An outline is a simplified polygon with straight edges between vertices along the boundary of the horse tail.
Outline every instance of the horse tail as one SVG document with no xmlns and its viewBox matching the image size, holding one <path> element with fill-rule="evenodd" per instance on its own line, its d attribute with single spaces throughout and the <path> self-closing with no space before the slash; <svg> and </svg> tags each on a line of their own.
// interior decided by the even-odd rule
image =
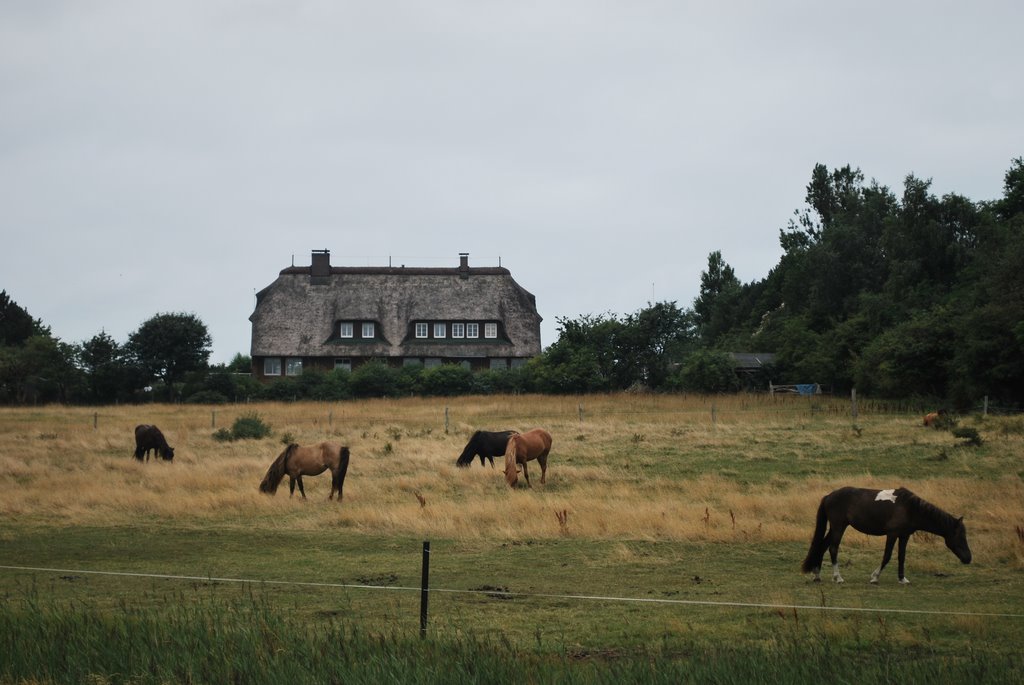
<svg viewBox="0 0 1024 685">
<path fill-rule="evenodd" d="M 809 573 L 820 567 L 821 561 L 827 546 L 826 541 L 827 516 L 825 502 L 826 498 L 822 498 L 817 511 L 815 529 L 807 556 L 803 562 L 801 568 L 804 573 Z"/>
<path fill-rule="evenodd" d="M 349 464 L 350 454 L 349 448 L 345 446 L 340 447 L 339 460 L 339 464 L 335 478 L 335 486 L 339 492 L 339 500 L 340 496 L 341 488 L 344 482 Z"/>
<path fill-rule="evenodd" d="M 507 483 L 510 487 L 515 486 L 518 480 L 517 463 L 516 454 L 517 456 L 517 441 L 518 435 L 514 435 L 509 438 L 504 456 L 505 469 L 505 478 Z"/>
</svg>

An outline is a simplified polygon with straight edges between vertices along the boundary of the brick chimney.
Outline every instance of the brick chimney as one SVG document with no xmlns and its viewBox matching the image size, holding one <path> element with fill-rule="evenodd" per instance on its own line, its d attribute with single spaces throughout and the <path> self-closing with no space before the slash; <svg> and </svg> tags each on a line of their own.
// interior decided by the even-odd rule
<svg viewBox="0 0 1024 685">
<path fill-rule="evenodd" d="M 464 279 L 468 279 L 469 273 L 469 267 L 468 263 L 469 253 L 459 253 L 460 259 L 460 267 L 459 265 L 460 278 Z"/>
<path fill-rule="evenodd" d="M 331 266 L 330 265 L 330 253 L 328 249 L 322 250 L 312 250 L 312 258 L 311 275 L 314 277 L 325 277 L 330 275 Z"/>
</svg>

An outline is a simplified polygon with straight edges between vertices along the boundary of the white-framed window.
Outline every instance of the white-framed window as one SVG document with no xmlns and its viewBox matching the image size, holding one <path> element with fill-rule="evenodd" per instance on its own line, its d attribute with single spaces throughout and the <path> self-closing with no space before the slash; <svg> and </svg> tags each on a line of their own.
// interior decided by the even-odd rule
<svg viewBox="0 0 1024 685">
<path fill-rule="evenodd" d="M 484 328 L 484 338 L 497 338 L 497 323 L 485 323 Z"/>
<path fill-rule="evenodd" d="M 302 374 L 302 358 L 287 358 L 286 362 L 285 371 L 286 375 L 291 376 L 297 376 Z"/>
<path fill-rule="evenodd" d="M 452 338 L 465 338 L 465 323 L 452 323 L 451 328 L 451 334 Z"/>
<path fill-rule="evenodd" d="M 264 376 L 281 376 L 281 358 L 264 358 Z"/>
<path fill-rule="evenodd" d="M 434 323 L 434 338 L 441 339 L 446 338 L 446 324 L 442 322 Z"/>
<path fill-rule="evenodd" d="M 352 338 L 354 334 L 354 326 L 352 322 L 344 321 L 339 323 L 339 338 Z"/>
<path fill-rule="evenodd" d="M 352 368 L 351 358 L 336 358 L 334 365 L 335 370 L 343 370 L 351 372 Z"/>
<path fill-rule="evenodd" d="M 417 322 L 415 325 L 415 338 L 428 338 L 428 324 L 424 322 Z"/>
<path fill-rule="evenodd" d="M 364 322 L 362 325 L 362 338 L 367 339 L 371 339 L 375 337 L 375 326 L 373 322 Z"/>
<path fill-rule="evenodd" d="M 467 323 L 466 326 L 466 338 L 479 338 L 479 324 L 475 323 Z"/>
</svg>

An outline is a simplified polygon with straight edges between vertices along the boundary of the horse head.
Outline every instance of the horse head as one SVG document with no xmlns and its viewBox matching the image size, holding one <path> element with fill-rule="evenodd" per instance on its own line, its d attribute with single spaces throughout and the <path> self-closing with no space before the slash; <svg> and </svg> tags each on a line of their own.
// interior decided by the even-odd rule
<svg viewBox="0 0 1024 685">
<path fill-rule="evenodd" d="M 466 445 L 462 453 L 458 458 L 456 464 L 459 467 L 469 467 L 477 453 L 477 441 L 480 434 L 478 430 L 477 432 L 475 432 Z"/>
<path fill-rule="evenodd" d="M 165 448 L 161 448 L 160 452 L 163 459 L 167 461 L 172 461 L 174 457 L 174 449 L 168 446 Z"/>
<path fill-rule="evenodd" d="M 518 445 L 521 438 L 519 434 L 513 434 L 508 440 L 504 457 L 504 469 L 506 482 L 510 487 L 515 486 L 518 481 L 518 469 L 517 465 L 518 449 Z"/>
<path fill-rule="evenodd" d="M 273 495 L 286 474 L 288 456 L 297 448 L 297 444 L 290 444 L 275 460 L 268 469 L 264 478 L 259 487 L 260 492 Z"/>
<path fill-rule="evenodd" d="M 966 528 L 963 522 L 963 517 L 960 516 L 951 532 L 944 536 L 944 540 L 946 545 L 957 557 L 963 564 L 970 564 L 972 560 L 972 554 L 967 541 L 966 532 Z"/>
</svg>

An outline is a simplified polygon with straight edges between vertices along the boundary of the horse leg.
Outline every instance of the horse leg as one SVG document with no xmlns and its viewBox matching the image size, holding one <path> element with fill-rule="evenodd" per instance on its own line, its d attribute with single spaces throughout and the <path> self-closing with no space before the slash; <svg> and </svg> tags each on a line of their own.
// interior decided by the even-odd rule
<svg viewBox="0 0 1024 685">
<path fill-rule="evenodd" d="M 289 482 L 290 498 L 294 495 L 296 480 L 294 476 L 289 475 Z"/>
<path fill-rule="evenodd" d="M 906 549 L 909 539 L 909 534 L 904 534 L 899 537 L 898 556 L 898 574 L 899 582 L 904 585 L 911 583 L 904 573 L 904 566 Z"/>
<path fill-rule="evenodd" d="M 529 479 L 527 466 L 527 462 L 523 460 L 522 464 L 524 477 L 527 483 L 528 487 L 532 487 Z"/>
<path fill-rule="evenodd" d="M 541 468 L 542 472 L 541 480 L 541 484 L 546 484 L 546 473 L 547 455 L 536 458 Z"/>
<path fill-rule="evenodd" d="M 879 576 L 882 571 L 891 559 L 892 551 L 897 537 L 893 535 L 887 535 L 882 561 L 880 565 L 872 572 L 869 583 L 877 584 Z"/>
<path fill-rule="evenodd" d="M 833 569 L 833 582 L 840 584 L 845 582 L 840 573 L 838 561 L 838 551 L 840 543 L 846 528 L 846 524 L 839 526 L 832 526 L 828 536 L 830 540 L 828 548 Z"/>
<path fill-rule="evenodd" d="M 295 480 L 298 486 L 301 495 L 304 500 L 306 497 L 304 490 L 302 478 L 301 474 L 296 477 Z"/>
</svg>

